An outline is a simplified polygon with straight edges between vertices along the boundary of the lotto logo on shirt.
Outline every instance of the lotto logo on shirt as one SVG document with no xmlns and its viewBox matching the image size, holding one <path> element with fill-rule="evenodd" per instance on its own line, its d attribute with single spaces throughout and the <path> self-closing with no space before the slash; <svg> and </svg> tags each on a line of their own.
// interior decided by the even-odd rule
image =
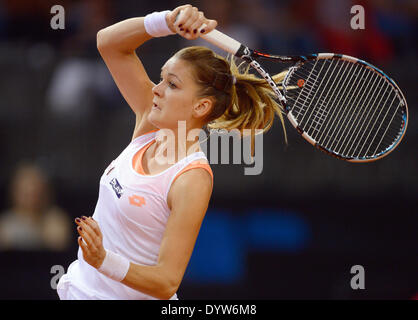
<svg viewBox="0 0 418 320">
<path fill-rule="evenodd" d="M 122 187 L 116 178 L 113 178 L 110 182 L 110 183 L 118 198 L 120 198 L 123 193 L 123 189 Z"/>
<path fill-rule="evenodd" d="M 131 205 L 137 206 L 140 207 L 146 203 L 144 198 L 140 196 L 136 195 L 132 195 L 134 196 L 129 197 L 129 201 Z"/>
</svg>

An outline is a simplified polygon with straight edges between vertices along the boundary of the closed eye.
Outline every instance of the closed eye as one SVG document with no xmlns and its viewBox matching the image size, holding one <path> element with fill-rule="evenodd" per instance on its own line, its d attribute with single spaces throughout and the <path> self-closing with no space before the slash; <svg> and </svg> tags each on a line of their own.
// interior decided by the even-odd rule
<svg viewBox="0 0 418 320">
<path fill-rule="evenodd" d="M 177 88 L 177 87 L 172 81 L 168 81 L 168 83 L 169 87 L 173 89 Z M 164 80 L 162 76 L 160 78 L 160 83 Z"/>
</svg>

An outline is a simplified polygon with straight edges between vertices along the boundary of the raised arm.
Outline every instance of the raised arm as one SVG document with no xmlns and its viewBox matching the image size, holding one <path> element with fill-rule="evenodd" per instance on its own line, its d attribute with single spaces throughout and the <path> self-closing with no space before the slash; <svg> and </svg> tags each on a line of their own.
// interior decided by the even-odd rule
<svg viewBox="0 0 418 320">
<path fill-rule="evenodd" d="M 123 97 L 134 112 L 136 116 L 136 122 L 134 136 L 155 129 L 153 125 L 146 120 L 146 115 L 151 109 L 153 96 L 152 89 L 154 84 L 149 78 L 142 63 L 136 53 L 136 49 L 153 37 L 146 32 L 144 21 L 144 17 L 137 18 L 131 18 L 117 23 L 101 30 L 97 34 L 97 47 Z M 178 7 L 166 15 L 166 24 L 173 33 L 177 33 L 187 39 L 196 39 L 200 35 L 194 32 L 193 26 L 206 23 L 207 27 L 204 33 L 210 32 L 217 25 L 216 21 L 204 18 L 203 13 L 190 5 L 184 5 Z"/>
<path fill-rule="evenodd" d="M 141 62 L 136 54 L 135 50 L 146 41 L 153 38 L 145 32 L 143 17 L 138 17 L 125 20 L 101 30 L 97 34 L 97 47 L 113 78 L 123 97 L 134 112 L 136 116 L 136 123 L 135 130 L 136 132 L 143 116 L 151 106 L 153 97 L 152 90 L 154 85 L 148 76 Z M 144 128 L 151 130 L 154 127 Z"/>
</svg>

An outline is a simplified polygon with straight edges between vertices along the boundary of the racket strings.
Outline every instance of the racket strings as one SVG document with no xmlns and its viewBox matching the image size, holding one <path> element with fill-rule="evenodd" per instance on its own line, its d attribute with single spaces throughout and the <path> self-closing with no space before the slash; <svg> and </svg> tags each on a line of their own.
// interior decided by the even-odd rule
<svg viewBox="0 0 418 320">
<path fill-rule="evenodd" d="M 292 112 L 296 111 L 297 116 L 297 120 L 301 127 L 306 131 L 318 131 L 318 127 L 319 123 L 315 120 L 319 119 L 324 120 L 330 111 L 327 105 L 326 97 L 321 94 L 317 96 L 317 93 L 321 93 L 320 86 L 320 82 L 317 82 L 318 78 L 322 78 L 323 81 L 325 76 L 333 65 L 329 60 L 324 60 L 324 63 L 320 63 L 321 67 L 317 72 L 313 72 L 316 76 L 311 84 L 308 78 L 304 87 L 298 95 L 296 99 L 290 97 L 290 100 L 295 100 L 294 108 Z M 304 121 L 305 116 L 309 114 L 309 107 L 311 112 L 307 119 L 313 120 L 312 123 L 317 125 L 311 127 L 310 124 Z M 317 60 L 311 69 L 314 71 L 318 61 Z M 315 105 L 311 108 L 312 102 L 316 99 Z M 309 92 L 305 93 L 303 89 L 309 89 Z M 328 64 L 328 68 L 324 70 L 325 64 Z M 325 85 L 321 91 L 324 92 Z M 295 73 L 299 76 L 301 73 Z M 334 65 L 334 73 L 336 65 Z M 298 98 L 303 97 L 303 100 Z M 329 82 L 330 78 L 329 78 L 327 83 Z M 324 71 L 324 73 L 320 72 Z"/>
<path fill-rule="evenodd" d="M 387 104 L 391 93 L 396 99 L 396 93 L 391 90 L 391 86 L 376 74 L 378 80 L 373 82 L 374 87 L 367 88 L 368 96 L 359 99 L 364 101 L 362 113 L 354 111 L 347 123 L 346 127 L 348 130 L 343 130 L 344 139 L 337 149 L 337 145 L 330 147 L 339 153 L 354 157 L 365 157 L 369 155 L 369 151 L 373 150 L 372 146 L 377 146 L 370 155 L 377 154 L 380 145 L 380 151 L 386 150 L 380 143 L 383 139 L 385 134 L 381 128 L 389 128 L 390 123 L 385 121 L 393 103 Z M 365 145 L 370 147 L 363 153 Z M 383 138 L 377 143 L 376 138 L 379 137 Z M 355 122 L 355 126 L 350 135 L 350 131 Z M 395 140 L 391 139 L 390 143 L 385 144 L 388 146 Z M 367 122 L 366 127 L 362 126 Z"/>
<path fill-rule="evenodd" d="M 335 131 L 336 126 L 332 126 L 337 123 L 336 119 L 340 116 L 341 111 L 345 111 L 341 108 L 337 107 L 347 99 L 343 95 L 344 89 L 352 80 L 357 71 L 359 70 L 351 65 L 346 77 L 341 77 L 342 81 L 338 82 L 339 90 L 335 93 L 333 98 L 331 98 L 329 102 L 330 108 L 333 112 L 330 112 L 330 118 L 325 124 L 324 128 L 321 127 L 321 132 L 320 136 L 316 135 L 314 139 L 318 139 L 322 145 L 325 145 L 329 140 L 333 138 L 333 135 Z"/>
<path fill-rule="evenodd" d="M 351 134 L 348 138 L 346 145 L 342 153 L 348 152 L 353 155 L 360 156 L 364 143 L 368 140 L 365 137 L 367 132 L 372 133 L 374 127 L 377 122 L 377 118 L 372 124 L 371 122 L 378 108 L 387 92 L 389 88 L 388 84 L 385 85 L 383 78 L 379 77 L 378 76 L 379 80 L 376 86 L 367 103 L 367 98 L 364 102 L 368 104 L 363 107 L 363 112 L 360 117 L 355 126 Z M 366 126 L 366 130 L 363 130 L 363 127 L 367 120 L 368 121 Z M 384 93 L 381 91 L 385 87 Z M 380 97 L 379 101 L 376 100 Z"/>
<path fill-rule="evenodd" d="M 322 144 L 328 148 L 331 148 L 327 143 L 339 142 L 339 132 L 341 121 L 345 118 L 348 113 L 347 103 L 351 102 L 349 98 L 347 102 L 347 98 L 354 96 L 349 94 L 354 92 L 354 86 L 350 86 L 350 81 L 357 80 L 358 77 L 361 76 L 361 73 L 355 73 L 359 71 L 355 68 L 352 72 L 352 75 L 357 75 L 354 77 L 349 77 L 347 82 L 338 83 L 341 89 L 335 97 L 329 101 L 331 102 L 336 99 L 341 98 L 341 100 L 338 100 L 333 109 L 333 113 L 332 113 L 323 130 L 323 134 L 325 134 L 323 142 L 320 138 L 319 140 Z M 344 95 L 344 90 L 349 86 L 348 95 Z M 336 108 L 341 102 L 346 108 Z M 330 107 L 334 106 L 330 103 Z"/>
<path fill-rule="evenodd" d="M 324 86 L 320 96 L 325 102 L 324 103 L 320 103 L 320 107 L 318 111 L 322 109 L 329 110 L 330 108 L 329 104 L 337 87 L 339 87 L 339 80 L 344 78 L 340 76 L 341 70 L 343 75 L 346 70 L 347 64 L 345 66 L 343 61 L 340 65 L 335 62 L 333 70 L 327 82 Z M 325 119 L 318 128 L 317 124 L 315 127 L 306 127 L 308 134 L 313 135 L 313 131 L 310 129 L 314 129 L 316 132 L 315 136 L 317 136 L 325 123 Z M 331 76 L 332 76 L 337 69 L 337 73 L 330 83 Z M 330 87 L 334 89 L 326 90 L 326 87 Z M 323 98 L 322 93 L 327 93 Z M 331 62 L 329 68 L 331 70 Z"/>
<path fill-rule="evenodd" d="M 310 106 L 315 100 L 315 94 L 313 97 L 308 107 L 313 111 L 309 115 L 306 120 L 306 131 L 308 132 L 312 129 L 318 131 L 317 125 L 322 126 L 323 122 L 319 123 L 312 120 L 314 114 L 321 112 L 321 115 L 324 114 L 324 111 L 327 107 L 327 93 L 331 90 L 326 90 L 329 86 L 333 75 L 336 70 L 337 65 L 336 63 L 332 69 L 332 63 L 329 63 L 329 66 L 326 71 L 320 82 L 319 87 L 322 88 L 316 91 L 318 96 L 315 103 L 313 108 L 310 108 Z M 320 102 L 322 98 L 324 102 Z M 304 116 L 301 121 L 303 122 Z M 322 95 L 326 94 L 325 96 Z"/>
<path fill-rule="evenodd" d="M 304 88 L 310 89 L 305 95 L 303 88 L 298 97 L 300 96 L 304 98 L 299 100 L 299 110 L 296 111 L 298 116 L 297 119 L 301 126 L 308 132 L 311 128 L 314 132 L 318 130 L 318 126 L 321 126 L 328 113 L 325 97 L 321 95 L 316 95 L 316 94 L 320 92 L 319 87 L 321 82 L 317 82 L 318 78 L 323 77 L 321 73 L 324 69 L 325 64 L 322 64 L 322 67 L 315 73 L 312 73 L 317 75 L 313 83 L 309 83 L 308 80 Z M 310 104 L 315 100 L 315 96 L 316 96 L 316 103 L 312 109 Z M 295 106 L 298 106 L 298 101 L 295 101 Z M 313 111 L 309 114 L 308 109 L 309 108 Z M 304 121 L 306 115 L 308 115 L 307 121 Z M 330 68 L 328 68 L 325 73 L 329 72 Z M 310 100 L 309 104 L 305 103 Z M 315 110 L 315 105 L 317 107 Z M 315 65 L 312 67 L 315 68 Z M 311 120 L 311 123 L 308 121 Z"/>
<path fill-rule="evenodd" d="M 383 84 L 382 78 L 375 75 L 374 82 L 370 77 L 369 79 L 375 87 L 375 90 L 371 85 L 369 88 L 361 87 L 356 91 L 363 92 L 353 99 L 352 96 L 346 103 L 346 110 L 340 115 L 341 119 L 336 123 L 334 127 L 339 129 L 336 132 L 334 129 L 334 137 L 329 138 L 330 144 L 326 144 L 325 147 L 348 157 L 363 157 L 367 156 L 368 150 L 363 155 L 362 150 L 363 145 L 371 145 L 372 141 L 367 141 L 368 137 L 378 136 L 378 130 L 376 131 L 375 125 L 381 121 L 380 117 L 375 118 L 374 122 L 368 122 L 372 125 L 368 125 L 363 130 L 361 126 L 356 135 L 354 135 L 359 124 L 364 124 L 368 119 L 370 120 L 376 117 L 376 110 L 380 109 L 382 112 L 382 101 L 385 96 L 381 94 L 382 87 L 378 90 L 377 95 L 373 95 L 376 91 L 376 79 L 378 79 L 377 86 Z M 367 101 L 369 97 L 369 104 L 364 104 L 357 111 L 357 107 L 361 100 Z M 380 97 L 380 101 L 376 102 L 375 98 L 372 106 L 370 103 L 374 98 Z M 364 140 L 365 133 L 369 133 L 369 135 Z M 351 92 L 351 95 L 356 96 L 356 92 Z M 365 92 L 369 92 L 367 96 L 363 96 Z M 355 122 L 354 130 L 350 132 Z M 387 82 L 385 86 L 389 86 Z M 365 117 L 365 112 L 368 112 Z M 371 91 L 374 93 L 370 95 Z"/>
<path fill-rule="evenodd" d="M 317 103 L 316 102 L 317 109 L 312 111 L 305 120 L 305 116 L 309 114 L 307 111 L 310 106 L 310 102 L 307 106 L 304 103 L 312 100 L 311 92 L 316 92 L 317 87 L 319 84 L 315 83 L 312 85 L 307 85 L 304 87 L 310 90 L 305 94 L 302 92 L 296 99 L 292 98 L 288 99 L 295 102 L 295 108 L 291 111 L 296 117 L 299 122 L 305 121 L 309 127 L 315 131 L 317 130 L 317 127 L 322 125 L 328 115 L 328 111 L 326 107 L 326 102 L 324 98 L 319 96 Z M 300 96 L 302 98 L 299 101 Z"/>
<path fill-rule="evenodd" d="M 293 105 L 294 106 L 298 106 L 298 102 L 300 97 L 302 97 L 300 104 L 300 109 L 299 114 L 303 116 L 305 113 L 308 107 L 306 106 L 305 108 L 305 104 L 309 97 L 315 85 L 315 84 L 319 77 L 318 75 L 319 75 L 318 71 L 315 71 L 315 67 L 318 61 L 317 62 L 316 60 L 314 65 L 308 74 L 305 81 L 305 85 L 303 87 L 302 85 L 302 89 L 299 94 L 298 93 L 295 100 L 291 95 L 288 99 L 293 100 L 295 101 Z M 309 70 L 307 70 L 301 69 L 300 72 L 302 74 Z M 304 91 L 306 88 L 310 91 L 304 95 Z M 300 80 L 295 80 L 296 84 Z M 304 79 L 305 77 L 302 76 L 301 79 Z M 308 83 L 310 85 L 306 85 Z M 297 73 L 294 74 L 297 75 Z M 310 83 L 313 82 L 313 84 Z"/>
<path fill-rule="evenodd" d="M 381 152 L 382 146 L 388 145 L 387 134 L 388 130 L 393 122 L 393 120 L 397 114 L 400 106 L 401 106 L 401 102 L 398 102 L 396 93 L 393 93 L 393 98 L 390 104 L 387 103 L 388 107 L 383 117 L 383 112 L 381 112 L 383 118 L 378 117 L 375 122 L 374 127 L 378 126 L 373 137 L 369 143 L 369 144 L 363 143 L 362 151 L 366 144 L 369 146 L 365 152 L 365 154 L 369 153 L 369 150 L 373 150 L 374 145 L 375 147 L 373 154 Z M 382 144 L 384 138 L 386 138 L 386 142 Z M 393 111 L 390 110 L 393 109 Z M 394 137 L 397 138 L 397 136 Z"/>
<path fill-rule="evenodd" d="M 323 59 L 307 62 L 300 66 L 292 73 L 286 86 L 297 87 L 303 78 L 303 86 L 286 92 L 288 104 L 300 127 L 304 131 L 323 147 L 345 157 L 370 157 L 382 152 L 391 146 L 399 135 L 403 122 L 402 100 L 394 87 L 383 76 L 371 69 L 361 64 L 341 59 Z"/>
<path fill-rule="evenodd" d="M 361 83 L 356 85 L 357 86 L 349 96 L 349 99 L 346 104 L 345 109 L 348 111 L 344 113 L 344 118 L 339 119 L 338 124 L 334 127 L 338 128 L 336 135 L 337 139 L 334 140 L 329 147 L 331 149 L 338 153 L 342 151 L 342 147 L 344 147 L 346 141 L 349 134 L 350 127 L 355 123 L 354 116 L 360 113 L 362 108 L 361 102 L 365 94 L 370 92 L 367 87 L 369 82 L 373 82 L 371 87 L 375 86 L 375 81 L 380 78 L 374 73 L 365 72 L 368 69 L 363 69 L 361 73 L 363 77 L 357 80 Z M 375 76 L 373 80 L 373 75 Z"/>
<path fill-rule="evenodd" d="M 309 88 L 309 91 L 305 99 L 301 99 L 301 103 L 303 104 L 307 104 L 306 109 L 306 110 L 303 114 L 302 118 L 300 119 L 300 123 L 303 124 L 305 119 L 305 115 L 309 114 L 309 110 L 311 110 L 310 116 L 315 110 L 315 105 L 311 108 L 312 103 L 314 100 L 314 98 L 319 91 L 323 80 L 324 80 L 324 77 L 319 77 L 318 75 L 312 84 L 309 83 L 310 79 L 306 79 L 307 88 Z M 323 63 L 318 73 L 320 75 L 325 65 Z M 318 98 L 317 101 L 317 106 L 321 106 L 321 102 Z M 316 84 L 317 84 L 317 86 L 316 90 L 313 90 Z M 310 97 L 311 93 L 314 95 L 311 99 Z M 318 81 L 322 81 L 319 83 L 318 85 Z M 315 64 L 313 68 L 314 70 L 315 66 Z M 295 104 L 297 103 L 296 101 Z M 308 121 L 307 119 L 306 122 Z"/>
</svg>

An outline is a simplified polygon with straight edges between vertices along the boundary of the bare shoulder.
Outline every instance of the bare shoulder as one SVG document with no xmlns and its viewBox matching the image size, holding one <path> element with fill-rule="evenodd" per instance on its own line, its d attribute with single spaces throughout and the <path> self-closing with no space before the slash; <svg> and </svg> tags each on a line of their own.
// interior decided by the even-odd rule
<svg viewBox="0 0 418 320">
<path fill-rule="evenodd" d="M 167 200 L 170 210 L 174 204 L 180 203 L 184 201 L 190 203 L 190 201 L 195 202 L 195 201 L 208 204 L 212 193 L 213 186 L 212 185 L 212 178 L 210 174 L 206 169 L 198 167 L 187 171 L 181 174 L 173 183 L 168 194 Z"/>
<path fill-rule="evenodd" d="M 179 185 L 180 187 L 184 187 L 192 185 L 194 186 L 198 185 L 202 187 L 206 185 L 210 187 L 211 189 L 212 185 L 212 178 L 207 169 L 199 167 L 198 167 L 187 171 L 183 173 L 174 181 L 173 186 Z"/>
</svg>

